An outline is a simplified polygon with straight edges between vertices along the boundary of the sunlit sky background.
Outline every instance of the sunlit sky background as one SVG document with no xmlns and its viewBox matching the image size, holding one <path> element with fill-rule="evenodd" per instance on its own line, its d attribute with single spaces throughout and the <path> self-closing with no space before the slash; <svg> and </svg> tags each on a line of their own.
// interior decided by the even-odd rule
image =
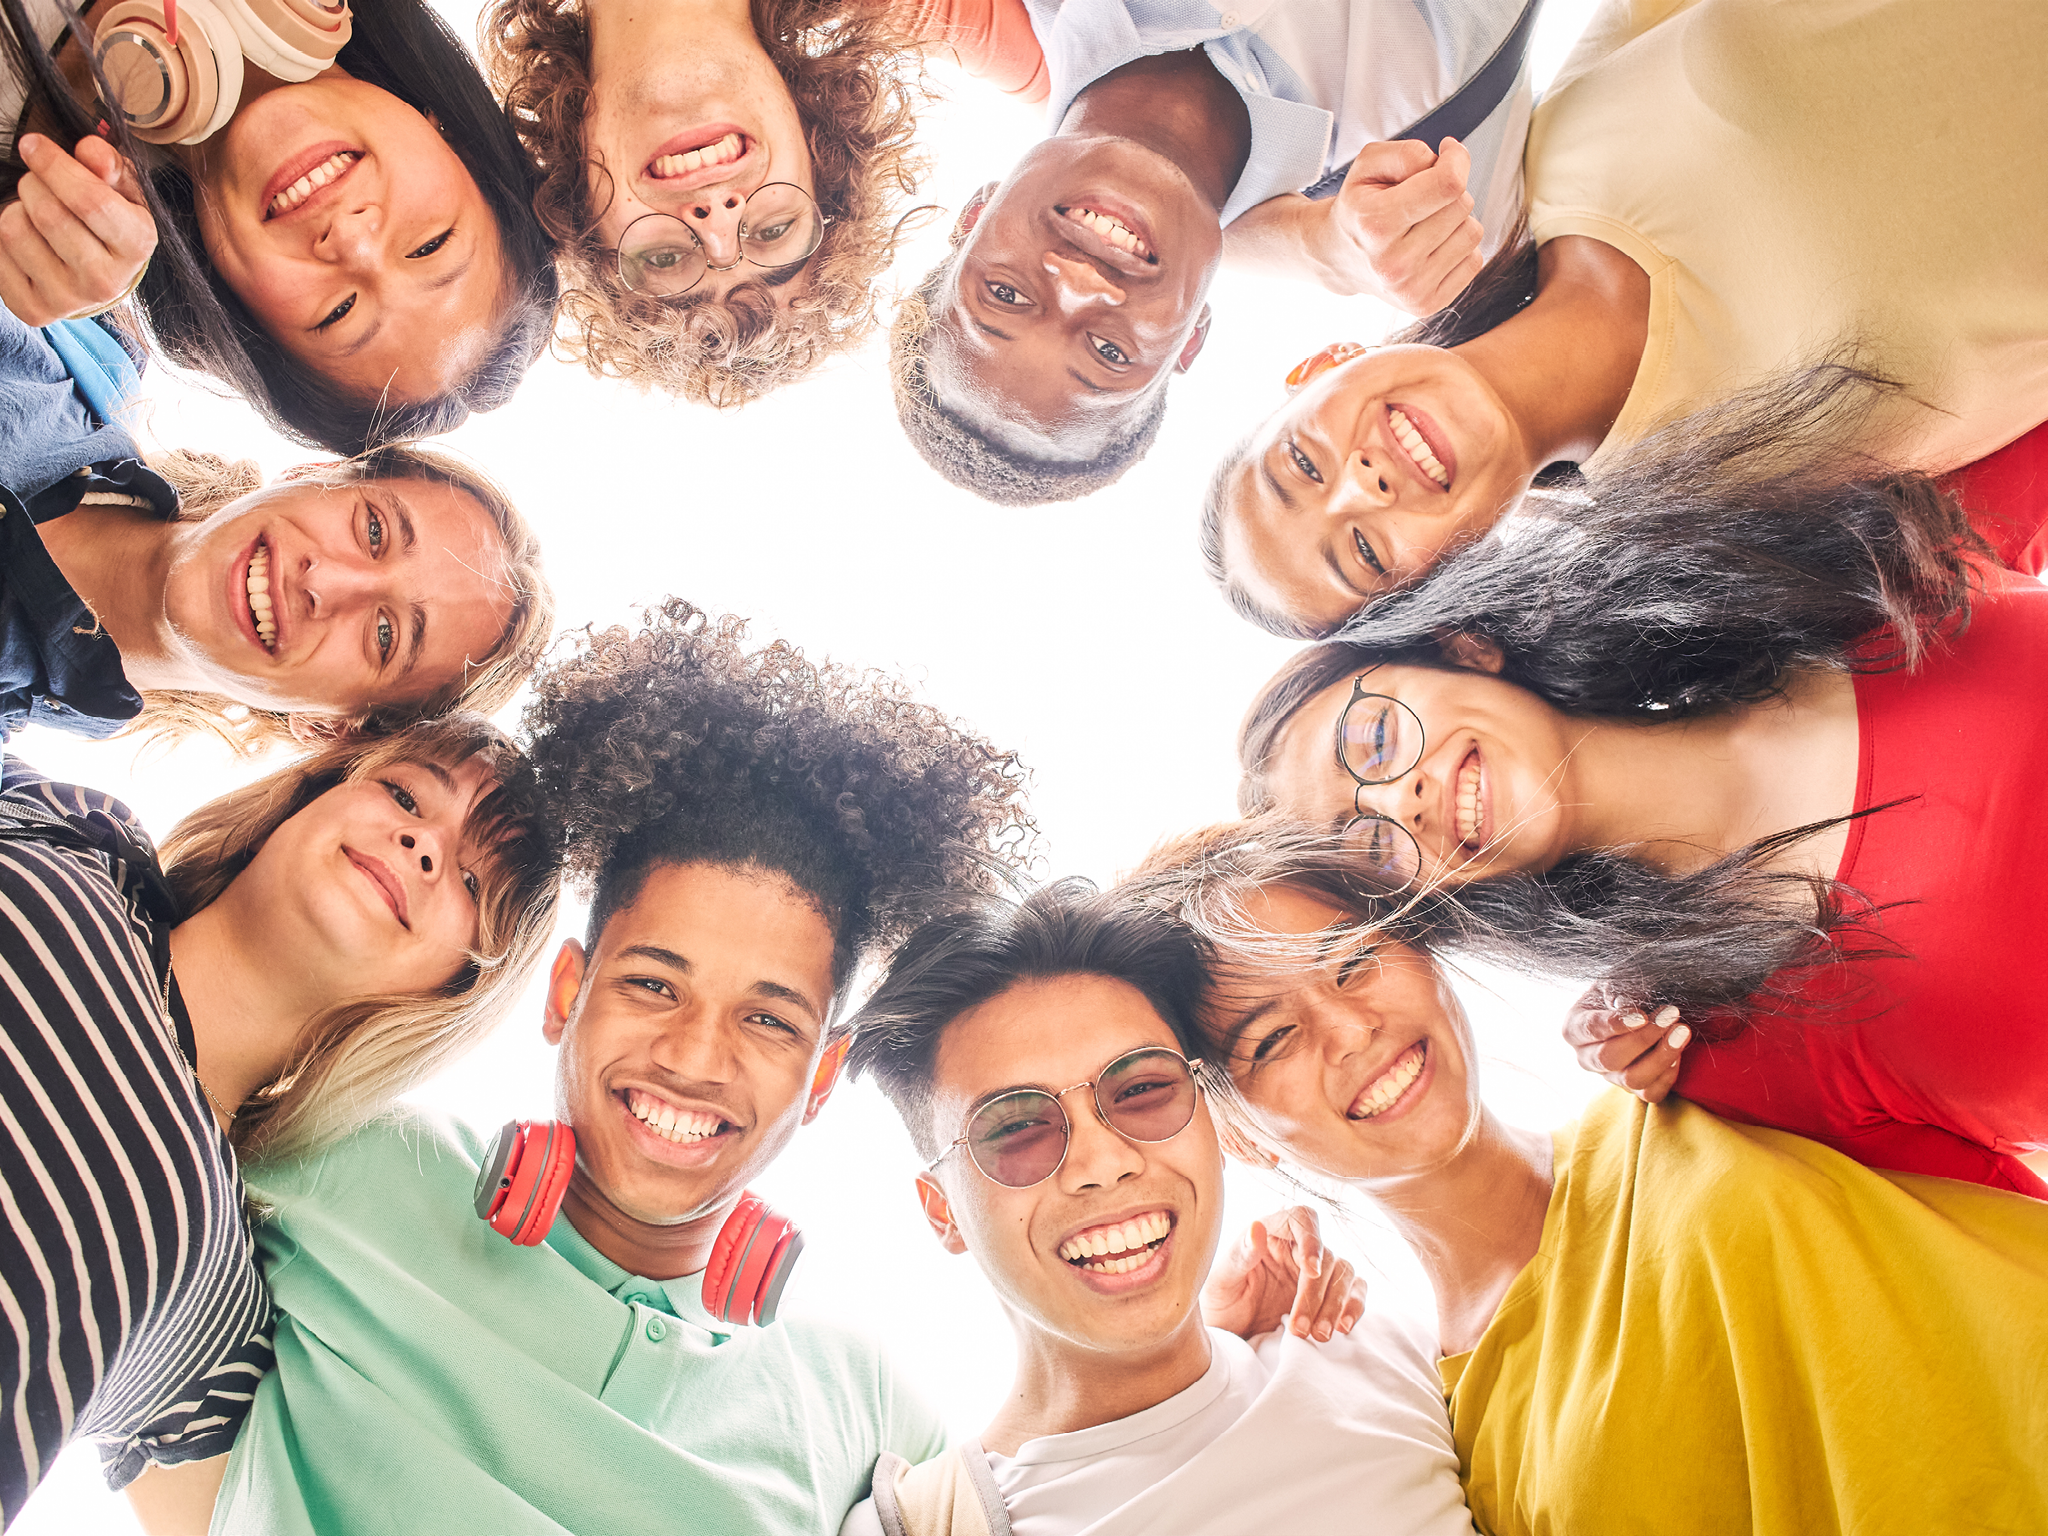
<svg viewBox="0 0 2048 1536">
<path fill-rule="evenodd" d="M 550 360 L 535 367 L 513 403 L 444 439 L 506 484 L 539 530 L 565 623 L 614 624 L 667 593 L 751 619 L 756 639 L 786 637 L 818 657 L 901 670 L 934 702 L 1025 758 L 1046 856 L 1040 874 L 1113 878 L 1163 835 L 1233 815 L 1233 730 L 1245 703 L 1291 648 L 1235 620 L 1202 574 L 1193 534 L 1201 492 L 1214 458 L 1277 402 L 1285 370 L 1330 340 L 1375 341 L 1400 319 L 1377 303 L 1223 273 L 1211 293 L 1216 322 L 1199 366 L 1177 383 L 1158 445 L 1116 487 L 1078 504 L 1022 512 L 992 508 L 941 482 L 904 443 L 890 404 L 884 341 L 736 414 L 680 405 Z M 808 1244 L 786 1304 L 873 1332 L 961 1435 L 982 1427 L 1008 1383 L 1013 1351 L 1008 1324 L 970 1259 L 947 1257 L 930 1237 L 912 1197 L 913 1150 L 891 1108 L 865 1083 L 843 1091 L 757 1188 L 803 1224 Z M 1573 989 L 1487 974 L 1462 987 L 1487 1063 L 1488 1095 L 1511 1120 L 1545 1126 L 1568 1120 L 1599 1084 L 1576 1069 L 1557 1032 Z M 900 293 L 941 257 L 951 213 L 1041 134 L 1039 113 L 938 69 L 924 134 L 944 155 L 920 196 L 949 210 L 921 233 L 886 281 Z M 204 799 L 259 771 L 199 742 L 170 751 L 28 731 L 11 748 L 43 771 L 120 794 L 159 835 Z M 482 1126 L 550 1112 L 552 1054 L 541 1041 L 539 979 L 516 1017 L 473 1054 L 413 1095 Z M 252 457 L 274 472 L 308 457 L 265 431 L 247 408 L 152 368 L 150 432 L 158 443 Z M 106 1493 L 90 1446 L 70 1449 L 13 1529 L 23 1536 L 135 1531 L 125 1498 Z M 1336 1236 L 1367 1262 L 1377 1296 L 1391 1306 L 1427 1307 L 1427 1292 L 1404 1249 L 1366 1215 Z M 1592 0 L 1548 0 L 1535 37 L 1536 80 L 1548 80 L 1592 9 Z M 1285 1201 L 1279 1187 L 1233 1173 L 1227 1233 Z M 444 3 L 449 21 L 468 37 L 475 11 Z M 580 934 L 584 911 L 571 903 L 561 930 Z"/>
</svg>

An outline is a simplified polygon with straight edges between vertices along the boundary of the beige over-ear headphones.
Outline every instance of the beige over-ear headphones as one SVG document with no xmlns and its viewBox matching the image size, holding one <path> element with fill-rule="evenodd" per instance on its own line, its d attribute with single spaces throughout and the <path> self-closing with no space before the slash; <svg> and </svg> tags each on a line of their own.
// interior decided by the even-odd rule
<svg viewBox="0 0 2048 1536">
<path fill-rule="evenodd" d="M 239 103 L 245 60 L 287 82 L 306 81 L 329 67 L 351 35 L 352 15 L 345 0 L 328 7 L 317 0 L 118 0 L 95 25 L 95 52 L 112 99 L 108 105 L 121 112 L 138 138 L 153 143 L 199 143 L 224 127 Z"/>
</svg>

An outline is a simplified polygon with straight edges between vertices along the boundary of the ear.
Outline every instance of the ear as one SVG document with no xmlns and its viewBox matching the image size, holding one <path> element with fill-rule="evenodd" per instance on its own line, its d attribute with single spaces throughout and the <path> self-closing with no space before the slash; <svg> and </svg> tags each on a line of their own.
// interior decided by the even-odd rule
<svg viewBox="0 0 2048 1536">
<path fill-rule="evenodd" d="M 544 1008 L 543 1035 L 549 1045 L 559 1045 L 586 973 L 587 957 L 581 942 L 573 937 L 565 940 L 550 969 Z"/>
<path fill-rule="evenodd" d="M 919 1173 L 916 1179 L 919 1201 L 930 1226 L 947 1252 L 957 1255 L 963 1254 L 968 1250 L 953 1217 L 948 1198 L 934 1177 L 928 1173 Z"/>
<path fill-rule="evenodd" d="M 1372 349 L 1364 344 L 1352 342 L 1341 342 L 1328 345 L 1291 369 L 1285 379 L 1285 386 L 1290 394 L 1297 392 L 1322 374 Z"/>
<path fill-rule="evenodd" d="M 968 199 L 956 221 L 950 236 L 950 244 L 956 248 L 964 241 L 975 226 L 983 210 L 1000 184 L 994 180 L 981 185 Z"/>
<path fill-rule="evenodd" d="M 826 1046 L 814 1074 L 802 1123 L 807 1125 L 817 1117 L 839 1080 L 851 1042 L 851 1034 L 846 1034 Z"/>
<path fill-rule="evenodd" d="M 1202 350 L 1210 330 L 1212 321 L 1212 308 L 1205 303 L 1195 323 L 1194 328 L 1177 357 L 1175 365 L 1175 372 L 1185 373 L 1190 369 Z"/>
<path fill-rule="evenodd" d="M 1446 659 L 1465 669 L 1496 675 L 1503 671 L 1505 662 L 1504 652 L 1497 641 L 1460 632 L 1447 632 L 1438 635 L 1439 647 Z"/>
<path fill-rule="evenodd" d="M 1225 1123 L 1219 1118 L 1215 1124 L 1219 1142 L 1226 1155 L 1234 1160 L 1256 1168 L 1268 1170 L 1277 1167 L 1279 1159 L 1274 1154 L 1259 1146 L 1255 1140 L 1236 1127 Z"/>
</svg>

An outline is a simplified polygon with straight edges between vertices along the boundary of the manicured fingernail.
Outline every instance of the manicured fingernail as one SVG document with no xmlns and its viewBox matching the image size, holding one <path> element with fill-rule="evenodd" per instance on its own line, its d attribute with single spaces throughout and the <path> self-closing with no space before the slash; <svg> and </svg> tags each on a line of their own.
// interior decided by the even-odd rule
<svg viewBox="0 0 2048 1536">
<path fill-rule="evenodd" d="M 1679 1010 L 1675 1005 L 1665 1005 L 1656 1012 L 1655 1021 L 1660 1028 L 1667 1027 L 1678 1018 Z"/>
<path fill-rule="evenodd" d="M 1316 1331 L 1316 1336 L 1319 1342 L 1326 1342 L 1333 1336 L 1331 1327 L 1327 1322 L 1319 1325 Z"/>
<path fill-rule="evenodd" d="M 1623 1024 L 1631 1029 L 1641 1028 L 1647 1023 L 1645 1016 L 1637 1011 L 1623 1015 Z"/>
<path fill-rule="evenodd" d="M 1691 1037 L 1691 1032 L 1688 1026 L 1681 1024 L 1666 1036 L 1666 1043 L 1672 1050 L 1680 1050 L 1688 1043 Z"/>
</svg>

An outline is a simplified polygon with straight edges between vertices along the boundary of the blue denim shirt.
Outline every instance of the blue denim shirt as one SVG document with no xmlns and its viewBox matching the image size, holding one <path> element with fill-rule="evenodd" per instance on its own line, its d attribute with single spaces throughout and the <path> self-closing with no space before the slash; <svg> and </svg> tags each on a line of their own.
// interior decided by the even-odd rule
<svg viewBox="0 0 2048 1536">
<path fill-rule="evenodd" d="M 125 675 L 118 649 L 51 559 L 37 526 L 72 511 L 89 492 L 111 492 L 142 496 L 164 518 L 175 514 L 178 499 L 169 484 L 139 462 L 137 445 L 122 427 L 104 421 L 88 406 L 63 360 L 48 339 L 0 307 L 0 740 L 32 722 L 92 737 L 109 736 L 141 711 L 142 700 Z"/>
<path fill-rule="evenodd" d="M 1216 0 L 1027 0 L 1027 12 L 1044 51 L 1051 83 L 1047 131 L 1055 131 L 1078 95 L 1097 80 L 1138 58 L 1200 47 L 1245 101 L 1251 128 L 1250 157 L 1220 216 L 1224 226 L 1269 198 L 1303 190 L 1351 160 L 1365 143 L 1390 138 L 1441 105 L 1492 56 L 1520 18 L 1524 0 Z M 1468 184 L 1492 248 L 1520 215 L 1523 195 L 1520 167 L 1532 103 L 1526 64 L 1516 86 L 1466 143 L 1474 161 Z"/>
</svg>

